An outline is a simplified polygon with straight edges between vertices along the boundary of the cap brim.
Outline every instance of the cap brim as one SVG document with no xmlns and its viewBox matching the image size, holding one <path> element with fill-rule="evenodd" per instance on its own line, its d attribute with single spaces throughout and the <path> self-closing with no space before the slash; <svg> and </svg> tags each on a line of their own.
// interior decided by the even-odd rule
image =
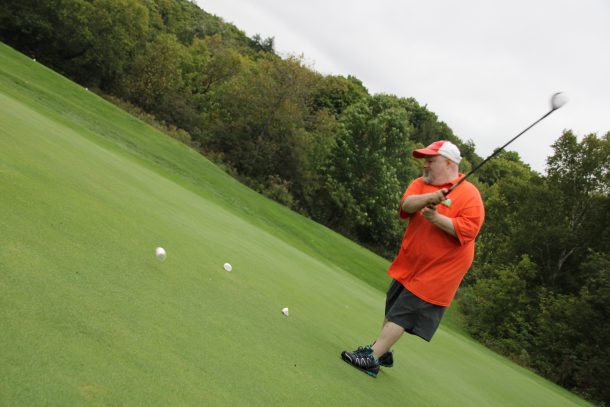
<svg viewBox="0 0 610 407">
<path fill-rule="evenodd" d="M 423 158 L 426 156 L 434 156 L 439 155 L 438 151 L 426 148 L 422 149 L 419 149 L 412 152 L 413 157 L 418 158 Z"/>
</svg>

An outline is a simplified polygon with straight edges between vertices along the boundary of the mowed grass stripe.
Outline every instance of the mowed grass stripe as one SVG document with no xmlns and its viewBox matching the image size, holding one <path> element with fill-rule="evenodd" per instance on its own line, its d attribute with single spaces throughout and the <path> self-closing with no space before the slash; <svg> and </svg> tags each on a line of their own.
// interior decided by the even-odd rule
<svg viewBox="0 0 610 407">
<path fill-rule="evenodd" d="M 396 346 L 396 365 L 373 380 L 339 360 L 339 351 L 373 339 L 381 322 L 386 261 L 241 186 L 203 158 L 112 107 L 95 96 L 5 47 L 0 45 L 0 299 L 0 405 L 420 405 L 587 405 L 582 400 L 505 360 L 445 326 L 431 344 L 408 336 Z M 153 257 L 155 246 L 165 246 L 169 257 L 162 264 Z M 347 272 L 352 264 L 375 276 L 362 278 Z M 234 266 L 230 274 L 221 269 L 226 260 Z M 290 306 L 290 317 L 284 317 L 279 310 Z M 15 78 L 31 89 L 22 92 Z M 94 127 L 87 124 L 89 116 L 97 119 Z M 45 95 L 36 97 L 39 88 Z"/>
<path fill-rule="evenodd" d="M 384 272 L 388 265 L 387 261 L 366 250 L 360 250 L 359 246 L 328 229 L 321 236 L 318 232 L 321 226 L 302 216 L 295 217 L 294 213 L 282 206 L 261 197 L 225 174 L 207 160 L 185 146 L 151 129 L 143 123 L 121 112 L 113 105 L 49 70 L 25 58 L 18 61 L 14 58 L 7 58 L 5 71 L 0 70 L 5 79 L 2 90 L 18 100 L 26 98 L 30 107 L 78 131 L 83 136 L 120 154 L 136 159 L 143 165 L 172 178 L 177 183 L 209 200 L 217 202 L 226 209 L 273 234 L 321 260 L 336 264 L 381 290 L 385 290 L 388 280 Z M 34 80 L 42 73 L 50 74 L 44 81 Z M 61 94 L 54 93 L 53 89 L 61 89 Z"/>
<path fill-rule="evenodd" d="M 291 305 L 294 313 L 302 302 L 310 309 L 320 293 L 327 294 L 314 274 L 316 270 L 328 268 L 266 233 L 252 228 L 249 224 L 167 180 L 104 151 L 94 144 L 79 137 L 70 144 L 70 130 L 44 122 L 32 111 L 30 124 L 18 120 L 10 129 L 25 135 L 18 143 L 5 143 L 6 165 L 17 172 L 23 162 L 19 153 L 27 151 L 30 157 L 40 157 L 26 165 L 27 171 L 12 184 L 3 183 L 7 196 L 22 197 L 22 203 L 37 203 L 33 205 L 12 205 L 6 208 L 7 235 L 11 249 L 2 259 L 3 268 L 17 271 L 26 257 L 33 264 L 32 274 L 13 273 L 12 289 L 21 282 L 24 296 L 46 300 L 33 303 L 36 314 L 15 313 L 16 332 L 22 318 L 30 321 L 42 316 L 40 334 L 27 336 L 44 340 L 47 347 L 53 345 L 55 332 L 77 339 L 85 331 L 85 339 L 94 339 L 83 348 L 89 349 L 131 338 L 130 328 L 164 339 L 163 347 L 174 348 L 177 338 L 196 339 L 196 343 L 179 347 L 183 352 L 188 350 L 204 355 L 222 355 L 231 349 L 231 343 L 240 343 L 244 332 L 264 333 L 253 324 L 266 320 L 284 323 L 279 311 L 282 304 Z M 247 364 L 260 362 L 244 354 L 239 364 L 233 360 L 238 354 L 228 358 L 248 379 L 253 370 Z M 78 344 L 66 345 L 59 335 L 55 348 L 35 355 L 56 357 L 66 349 L 78 348 Z M 158 264 L 152 255 L 152 248 L 163 243 L 170 256 L 165 264 Z M 198 313 L 193 319 L 159 320 L 165 307 L 173 318 Z M 201 360 L 201 366 L 220 368 L 215 361 L 225 362 L 223 357 Z M 90 326 L 89 315 L 102 317 L 100 325 L 113 328 L 108 330 Z M 220 266 L 228 259 L 234 264 L 235 272 L 228 275 Z M 303 299 L 282 288 L 304 289 L 308 295 Z M 14 310 L 27 303 L 26 297 L 5 307 Z M 133 343 L 120 345 L 116 343 L 107 350 L 131 349 Z M 213 342 L 223 348 L 216 350 L 204 341 L 207 332 Z M 189 328 L 193 324 L 200 324 L 203 330 L 192 335 Z M 14 103 L 10 108 L 13 113 L 22 111 L 24 107 Z M 174 235 L 180 236 L 181 244 L 172 244 Z M 243 350 L 258 348 L 256 340 Z M 296 263 L 300 273 L 285 266 Z M 101 361 L 95 360 L 87 365 L 99 366 Z M 7 117 L 1 117 L 4 123 L 10 123 Z M 145 359 L 144 367 L 153 362 Z M 143 181 L 148 176 L 153 184 Z M 236 371 L 233 378 L 241 379 Z M 182 265 L 180 259 L 190 260 Z"/>
</svg>

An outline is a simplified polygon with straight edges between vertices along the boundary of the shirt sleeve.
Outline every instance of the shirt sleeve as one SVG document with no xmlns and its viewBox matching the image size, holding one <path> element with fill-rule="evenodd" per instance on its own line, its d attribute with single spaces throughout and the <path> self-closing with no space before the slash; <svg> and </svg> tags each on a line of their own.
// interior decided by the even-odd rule
<svg viewBox="0 0 610 407">
<path fill-rule="evenodd" d="M 415 213 L 410 213 L 403 211 L 402 206 L 403 202 L 408 196 L 413 195 L 421 194 L 422 184 L 419 177 L 411 183 L 405 191 L 401 200 L 399 210 L 399 215 L 401 219 L 411 218 Z"/>
<path fill-rule="evenodd" d="M 468 206 L 463 209 L 458 216 L 453 218 L 452 221 L 458 239 L 461 245 L 465 245 L 476 238 L 482 226 L 484 219 L 484 208 L 479 195 L 472 199 Z"/>
</svg>

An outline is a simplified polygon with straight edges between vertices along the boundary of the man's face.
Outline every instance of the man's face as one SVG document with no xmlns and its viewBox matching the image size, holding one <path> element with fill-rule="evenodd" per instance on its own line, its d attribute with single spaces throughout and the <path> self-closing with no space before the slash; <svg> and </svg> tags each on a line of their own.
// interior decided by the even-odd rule
<svg viewBox="0 0 610 407">
<path fill-rule="evenodd" d="M 448 182 L 449 166 L 448 159 L 439 155 L 434 156 L 427 156 L 424 158 L 423 173 L 423 178 L 425 183 L 432 185 L 439 185 Z"/>
</svg>

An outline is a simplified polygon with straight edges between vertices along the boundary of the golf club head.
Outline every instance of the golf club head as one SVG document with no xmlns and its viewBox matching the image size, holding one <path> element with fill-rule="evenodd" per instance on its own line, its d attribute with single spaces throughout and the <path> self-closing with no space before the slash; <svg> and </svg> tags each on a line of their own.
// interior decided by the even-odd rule
<svg viewBox="0 0 610 407">
<path fill-rule="evenodd" d="M 564 92 L 558 92 L 554 94 L 553 94 L 551 98 L 551 106 L 553 110 L 559 109 L 561 107 L 567 103 L 568 99 Z"/>
</svg>

